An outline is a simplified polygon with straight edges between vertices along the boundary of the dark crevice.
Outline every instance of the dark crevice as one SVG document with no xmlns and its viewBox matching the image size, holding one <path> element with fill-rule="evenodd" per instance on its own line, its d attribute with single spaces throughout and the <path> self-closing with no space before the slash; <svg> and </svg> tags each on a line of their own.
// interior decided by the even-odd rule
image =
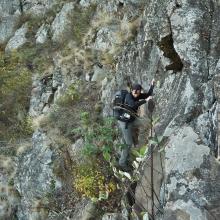
<svg viewBox="0 0 220 220">
<path fill-rule="evenodd" d="M 51 73 L 49 74 L 48 74 L 42 77 L 40 80 L 41 81 L 43 85 L 47 85 L 50 80 L 52 80 L 53 74 Z"/>
<path fill-rule="evenodd" d="M 163 38 L 162 39 L 158 44 L 159 48 L 164 52 L 163 55 L 171 60 L 172 63 L 166 66 L 166 70 L 172 70 L 176 72 L 177 71 L 181 71 L 183 67 L 183 64 L 173 45 L 173 41 L 172 36 L 171 34 Z"/>
<path fill-rule="evenodd" d="M 207 38 L 208 38 L 208 45 L 207 56 L 206 60 L 207 58 L 207 67 L 208 75 L 207 77 L 209 80 L 210 76 L 210 62 L 209 58 L 210 60 L 209 56 L 211 51 L 211 39 L 213 22 L 214 6 L 212 1 L 209 2 L 210 6 L 210 10 L 209 8 L 208 11 L 210 16 L 209 29 L 209 30 Z"/>
<path fill-rule="evenodd" d="M 176 3 L 176 8 L 181 8 L 182 6 L 178 3 Z"/>
<path fill-rule="evenodd" d="M 131 88 L 133 84 L 131 79 L 130 76 L 126 76 L 124 79 L 124 82 L 126 82 L 126 86 L 131 89 Z"/>
<path fill-rule="evenodd" d="M 56 87 L 52 87 L 52 93 L 50 99 L 49 98 L 48 103 L 49 105 L 54 104 L 54 100 L 55 92 L 56 92 L 58 88 Z"/>
<path fill-rule="evenodd" d="M 203 114 L 202 107 L 201 105 L 198 105 L 194 106 L 191 110 L 186 116 L 186 122 L 187 124 L 191 122 L 197 118 L 202 114 Z"/>
<path fill-rule="evenodd" d="M 48 98 L 47 102 L 43 104 L 42 111 L 47 105 L 50 109 L 51 106 L 54 102 L 54 97 L 56 92 L 58 88 L 52 86 L 53 74 L 48 74 L 44 76 L 40 79 L 40 81 L 42 84 L 42 93 L 47 92 L 47 91 L 49 87 L 49 91 L 51 91 L 51 93 L 49 97 Z"/>
<path fill-rule="evenodd" d="M 118 6 L 120 8 L 122 8 L 124 5 L 124 3 L 119 1 Z"/>
<path fill-rule="evenodd" d="M 24 1 L 23 0 L 19 0 L 19 6 L 21 14 L 23 14 L 24 10 L 23 8 L 24 4 Z"/>
<path fill-rule="evenodd" d="M 182 4 L 176 0 L 175 3 L 176 8 L 181 8 L 182 6 Z"/>
<path fill-rule="evenodd" d="M 129 189 L 126 194 L 126 197 L 130 207 L 132 207 L 135 203 L 135 198 L 132 196 L 135 194 L 135 190 L 137 185 L 137 182 L 135 182 L 131 184 Z"/>
</svg>

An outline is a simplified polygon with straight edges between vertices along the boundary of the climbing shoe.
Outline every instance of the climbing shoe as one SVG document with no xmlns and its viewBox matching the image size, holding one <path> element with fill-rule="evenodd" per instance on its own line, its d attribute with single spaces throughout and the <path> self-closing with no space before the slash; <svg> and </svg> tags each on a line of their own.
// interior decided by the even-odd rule
<svg viewBox="0 0 220 220">
<path fill-rule="evenodd" d="M 132 168 L 126 165 L 119 165 L 119 169 L 123 171 L 124 172 L 131 172 L 132 170 Z"/>
</svg>

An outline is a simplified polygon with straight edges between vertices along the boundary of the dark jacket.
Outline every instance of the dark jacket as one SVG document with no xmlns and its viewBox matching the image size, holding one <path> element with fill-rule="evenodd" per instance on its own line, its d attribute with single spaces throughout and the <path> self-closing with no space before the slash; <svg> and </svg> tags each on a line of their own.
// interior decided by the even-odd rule
<svg viewBox="0 0 220 220">
<path fill-rule="evenodd" d="M 146 100 L 145 99 L 152 95 L 154 86 L 152 84 L 148 92 L 146 93 L 142 93 L 136 98 L 131 94 L 133 93 L 128 93 L 125 98 L 125 105 L 128 105 L 134 112 L 138 112 L 137 111 L 139 107 L 140 106 L 145 103 L 146 103 Z"/>
</svg>

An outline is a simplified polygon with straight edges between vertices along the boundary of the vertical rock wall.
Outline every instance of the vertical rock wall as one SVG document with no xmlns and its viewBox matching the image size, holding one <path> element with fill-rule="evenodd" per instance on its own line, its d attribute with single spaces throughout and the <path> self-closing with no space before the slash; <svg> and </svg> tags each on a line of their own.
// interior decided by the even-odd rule
<svg viewBox="0 0 220 220">
<path fill-rule="evenodd" d="M 165 216 L 161 219 L 218 219 L 220 208 L 217 201 L 219 197 L 219 163 L 216 159 L 217 148 L 216 137 L 216 118 L 217 106 L 216 95 L 214 89 L 215 76 L 219 74 L 216 70 L 218 68 L 219 50 L 219 16 L 216 16 L 220 9 L 219 1 L 206 1 L 198 2 L 187 0 L 185 1 L 149 1 L 144 13 L 141 29 L 134 45 L 128 45 L 120 59 L 118 64 L 116 80 L 119 88 L 131 82 L 140 82 L 146 87 L 150 79 L 154 77 L 159 81 L 155 90 L 156 111 L 155 114 L 160 116 L 160 121 L 156 132 L 168 137 L 169 140 L 165 148 L 165 179 L 166 191 Z"/>
<path fill-rule="evenodd" d="M 220 219 L 220 207 L 219 203 L 220 195 L 220 167 L 216 157 L 218 152 L 217 137 L 217 109 L 219 105 L 219 77 L 220 63 L 219 59 L 220 51 L 220 2 L 216 0 L 205 0 L 201 1 L 187 0 L 155 0 L 103 1 L 98 2 L 97 9 L 113 17 L 117 15 L 122 20 L 126 22 L 140 18 L 140 23 L 132 40 L 121 43 L 119 56 L 114 57 L 115 61 L 111 66 L 105 64 L 94 65 L 93 72 L 78 71 L 79 66 L 74 66 L 73 59 L 69 59 L 64 65 L 59 57 L 59 52 L 53 54 L 53 65 L 43 77 L 34 76 L 30 107 L 30 115 L 36 120 L 50 111 L 57 98 L 64 93 L 66 88 L 80 77 L 88 81 L 91 79 L 98 82 L 101 87 L 100 97 L 103 103 L 103 115 L 111 115 L 111 109 L 110 105 L 114 92 L 119 89 L 128 87 L 132 83 L 139 82 L 147 91 L 151 79 L 155 78 L 157 82 L 154 94 L 156 105 L 154 116 L 161 117 L 154 131 L 159 135 L 164 135 L 167 139 L 164 155 L 165 161 L 163 177 L 154 173 L 158 181 L 156 194 L 161 195 L 161 201 L 156 204 L 163 210 L 163 215 L 155 209 L 157 219 L 188 219 L 193 220 Z M 48 197 L 52 187 L 58 189 L 62 185 L 56 178 L 53 172 L 54 159 L 56 153 L 48 131 L 38 129 L 34 133 L 32 140 L 32 147 L 23 154 L 18 156 L 15 184 L 17 189 L 21 196 L 21 202 L 18 206 L 17 217 L 23 220 L 36 219 L 48 219 L 48 212 L 41 206 L 48 203 L 42 199 Z M 0 43 L 5 45 L 14 34 L 18 18 L 21 12 L 17 1 L 1 2 Z M 97 28 L 95 33 L 90 39 L 88 47 L 102 51 L 113 48 L 117 30 L 121 26 L 113 22 Z M 68 29 L 69 22 L 68 17 L 59 11 L 51 24 L 47 24 L 47 38 L 62 38 Z M 22 10 L 37 16 L 46 13 L 57 1 L 28 1 Z M 136 200 L 146 202 L 146 195 L 140 191 L 140 184 L 148 189 L 144 175 L 136 191 Z M 74 14 L 74 5 L 78 1 L 72 1 L 62 8 Z M 86 8 L 97 1 L 82 0 L 79 5 Z M 63 22 L 55 22 L 60 18 Z M 80 72 L 79 77 L 76 72 Z"/>
</svg>

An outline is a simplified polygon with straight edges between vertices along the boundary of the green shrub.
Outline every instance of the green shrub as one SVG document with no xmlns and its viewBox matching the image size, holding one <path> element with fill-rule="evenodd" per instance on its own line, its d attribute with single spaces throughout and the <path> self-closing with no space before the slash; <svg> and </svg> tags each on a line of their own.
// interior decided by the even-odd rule
<svg viewBox="0 0 220 220">
<path fill-rule="evenodd" d="M 98 121 L 99 122 L 92 122 L 89 112 L 81 112 L 80 116 L 80 120 L 81 124 L 80 128 L 75 129 L 72 131 L 79 134 L 83 137 L 84 143 L 82 152 L 86 162 L 73 167 L 75 173 L 74 178 L 74 186 L 78 192 L 79 192 L 84 196 L 88 197 L 94 200 L 108 200 L 110 195 L 116 191 L 116 183 L 114 178 L 108 178 L 114 176 L 113 171 L 111 167 L 111 163 L 115 162 L 114 141 L 116 138 L 118 133 L 115 127 L 113 118 L 108 117 Z"/>
<path fill-rule="evenodd" d="M 64 95 L 59 99 L 58 104 L 61 105 L 67 106 L 68 104 L 72 104 L 71 105 L 76 102 L 79 101 L 80 97 L 80 94 L 78 90 L 79 89 L 79 85 L 78 82 L 75 83 L 69 86 Z"/>
<path fill-rule="evenodd" d="M 109 194 L 114 192 L 117 189 L 115 180 L 113 178 L 109 178 L 111 171 L 107 169 L 108 168 L 102 165 L 101 165 L 99 161 L 95 159 L 95 161 L 88 163 L 84 163 L 76 166 L 73 171 L 74 179 L 74 187 L 81 195 L 89 198 L 93 200 L 97 200 L 108 199 Z"/>
<path fill-rule="evenodd" d="M 102 154 L 102 158 L 109 162 L 110 162 L 112 154 L 113 156 L 114 154 L 114 141 L 116 138 L 118 134 L 117 130 L 114 125 L 114 119 L 110 117 L 105 118 L 96 123 L 95 121 L 95 123 L 90 120 L 90 116 L 89 112 L 82 112 L 81 115 L 81 124 L 80 129 L 78 128 L 73 130 L 74 133 L 82 135 L 84 140 L 84 144 L 83 153 L 88 156 L 94 156 Z"/>
<path fill-rule="evenodd" d="M 14 52 L 10 54 L 5 55 L 2 51 L 0 54 L 0 85 L 1 83 L 0 92 L 0 139 L 5 140 L 14 139 L 28 135 L 31 131 L 30 126 L 30 121 L 27 117 L 27 113 L 29 106 L 29 102 L 32 83 L 32 76 L 31 72 L 26 63 L 26 61 L 19 52 Z"/>
<path fill-rule="evenodd" d="M 115 181 L 112 165 L 114 166 L 116 158 L 116 152 L 117 146 L 115 146 L 114 139 L 115 141 L 118 134 L 116 127 L 115 129 L 114 119 L 109 117 L 102 119 L 95 123 L 91 121 L 89 112 L 81 112 L 81 127 L 72 131 L 79 134 L 83 137 L 84 143 L 83 148 L 81 152 L 87 162 L 79 165 L 79 167 L 73 167 L 74 171 L 76 168 L 76 176 L 74 184 L 75 188 L 83 195 L 90 198 L 94 201 L 102 201 L 103 205 L 102 210 L 106 209 L 109 210 L 115 207 L 115 202 L 120 198 L 120 194 L 116 186 L 116 179 Z"/>
<path fill-rule="evenodd" d="M 99 95 L 98 97 L 97 91 L 99 91 L 95 85 L 84 81 L 79 80 L 74 83 L 70 85 L 66 92 L 57 102 L 51 111 L 48 117 L 48 121 L 45 126 L 47 126 L 51 128 L 55 127 L 59 129 L 64 136 L 69 138 L 74 141 L 79 135 L 71 131 L 75 128 L 81 127 L 81 112 L 90 112 L 90 120 L 94 122 L 98 120 L 100 112 L 93 111 L 95 105 L 98 101 Z"/>
<path fill-rule="evenodd" d="M 7 140 L 12 140 L 28 136 L 33 133 L 31 117 L 30 119 L 27 114 L 29 107 L 30 95 L 32 84 L 32 72 L 43 72 L 47 68 L 51 61 L 48 49 L 41 47 L 30 47 L 29 48 L 27 44 L 24 48 L 5 54 L 2 47 L 0 54 L 0 85 L 1 83 L 0 92 L 0 139 Z"/>
</svg>

